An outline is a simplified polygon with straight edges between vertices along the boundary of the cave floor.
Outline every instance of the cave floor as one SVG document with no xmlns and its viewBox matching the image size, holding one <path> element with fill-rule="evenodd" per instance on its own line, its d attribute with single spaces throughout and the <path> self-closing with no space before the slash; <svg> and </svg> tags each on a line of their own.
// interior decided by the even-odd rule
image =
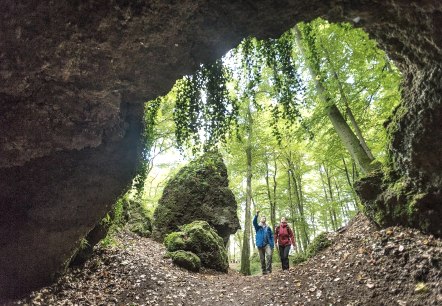
<svg viewBox="0 0 442 306">
<path fill-rule="evenodd" d="M 174 266 L 169 259 L 162 258 L 166 251 L 164 246 L 147 238 L 142 238 L 126 232 L 120 233 L 117 239 L 119 247 L 109 248 L 98 247 L 93 256 L 82 268 L 72 269 L 55 284 L 34 292 L 28 297 L 21 300 L 7 302 L 6 305 L 190 305 L 442 305 L 442 241 L 431 236 L 424 235 L 415 230 L 398 227 L 378 230 L 362 215 L 358 215 L 346 228 L 332 235 L 334 241 L 333 245 L 305 263 L 290 268 L 288 272 L 279 270 L 278 264 L 274 265 L 274 271 L 271 275 L 245 277 L 233 270 L 226 274 L 206 270 L 201 273 L 192 273 Z"/>
</svg>

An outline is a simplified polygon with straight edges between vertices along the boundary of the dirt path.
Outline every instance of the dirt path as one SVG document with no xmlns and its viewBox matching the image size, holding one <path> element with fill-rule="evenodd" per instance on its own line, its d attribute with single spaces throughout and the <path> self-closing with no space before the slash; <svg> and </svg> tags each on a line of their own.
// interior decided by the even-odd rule
<svg viewBox="0 0 442 306">
<path fill-rule="evenodd" d="M 200 274 L 190 273 L 174 266 L 170 260 L 161 258 L 165 252 L 164 246 L 149 239 L 137 237 L 127 233 L 120 235 L 121 249 L 99 249 L 83 269 L 72 270 L 56 284 L 33 293 L 30 298 L 6 304 L 52 305 L 254 305 L 442 305 L 441 271 L 442 259 L 442 241 L 409 229 L 393 228 L 377 232 L 365 217 L 359 216 L 345 231 L 332 235 L 335 242 L 332 246 L 308 262 L 291 268 L 289 272 L 276 271 L 268 276 L 244 277 L 233 271 L 228 274 L 218 274 L 211 271 L 204 271 Z"/>
</svg>

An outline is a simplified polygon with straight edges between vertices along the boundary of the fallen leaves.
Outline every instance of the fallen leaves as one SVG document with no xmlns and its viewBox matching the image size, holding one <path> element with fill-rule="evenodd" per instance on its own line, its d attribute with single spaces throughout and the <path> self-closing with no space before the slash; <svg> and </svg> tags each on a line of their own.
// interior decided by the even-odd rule
<svg viewBox="0 0 442 306">
<path fill-rule="evenodd" d="M 146 238 L 140 238 L 124 232 L 118 237 L 120 248 L 112 249 L 97 249 L 93 257 L 85 264 L 84 269 L 72 269 L 54 285 L 34 292 L 29 298 L 14 302 L 18 304 L 39 305 L 191 305 L 271 305 L 275 306 L 290 305 L 411 305 L 422 304 L 420 299 L 438 304 L 442 301 L 438 290 L 441 288 L 439 264 L 442 257 L 442 241 L 431 236 L 426 236 L 414 230 L 395 227 L 377 231 L 365 217 L 359 215 L 344 232 L 332 234 L 335 242 L 332 246 L 307 262 L 290 268 L 289 272 L 284 273 L 277 270 L 277 264 L 272 275 L 245 277 L 231 270 L 227 275 L 208 270 L 199 274 L 191 273 L 174 266 L 169 259 L 162 258 L 165 252 L 164 246 Z"/>
</svg>

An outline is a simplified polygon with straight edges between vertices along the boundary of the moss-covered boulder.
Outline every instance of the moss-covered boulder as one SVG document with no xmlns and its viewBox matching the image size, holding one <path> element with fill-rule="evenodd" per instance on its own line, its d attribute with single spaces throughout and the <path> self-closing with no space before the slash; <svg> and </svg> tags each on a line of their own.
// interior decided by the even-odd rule
<svg viewBox="0 0 442 306">
<path fill-rule="evenodd" d="M 298 252 L 291 256 L 291 260 L 294 265 L 296 265 L 306 261 L 310 258 L 315 256 L 321 251 L 329 247 L 332 243 L 332 242 L 328 237 L 328 235 L 325 231 L 314 238 L 312 242 L 308 245 L 306 250 L 303 252 Z"/>
<path fill-rule="evenodd" d="M 136 198 L 126 201 L 124 209 L 125 217 L 127 221 L 127 228 L 131 231 L 143 237 L 150 237 L 152 232 L 152 222 L 147 210 L 141 200 Z"/>
<path fill-rule="evenodd" d="M 166 253 L 165 257 L 170 258 L 171 258 L 173 263 L 176 265 L 191 271 L 198 272 L 200 272 L 199 271 L 201 267 L 201 261 L 199 257 L 195 254 L 191 252 L 187 251 L 179 250 L 178 251 L 170 252 Z"/>
<path fill-rule="evenodd" d="M 355 189 L 360 197 L 365 209 L 365 214 L 373 221 L 382 227 L 394 226 L 399 224 L 417 228 L 424 232 L 433 234 L 442 238 L 442 228 L 440 225 L 440 219 L 442 215 L 442 205 L 434 205 L 442 192 L 440 191 L 417 187 L 415 183 L 411 179 L 404 176 L 398 171 L 389 167 L 385 167 L 382 171 L 373 172 L 365 176 L 355 183 Z"/>
<path fill-rule="evenodd" d="M 323 232 L 314 238 L 312 242 L 307 246 L 306 253 L 307 258 L 310 258 L 314 256 L 331 245 L 332 241 L 328 238 L 327 232 Z"/>
<path fill-rule="evenodd" d="M 179 231 L 181 232 L 175 232 L 168 234 L 164 240 L 164 244 L 165 244 L 168 251 L 172 252 L 185 249 L 186 245 L 186 241 L 188 238 L 186 233 Z"/>
<path fill-rule="evenodd" d="M 226 273 L 228 269 L 228 261 L 227 252 L 223 240 L 211 226 L 207 222 L 198 220 L 181 227 L 181 231 L 170 233 L 164 240 L 166 247 L 169 252 L 175 252 L 180 250 L 192 252 L 200 258 L 202 266 Z"/>
<path fill-rule="evenodd" d="M 178 230 L 181 225 L 188 224 L 195 220 L 204 220 L 213 226 L 226 244 L 230 235 L 236 232 L 240 227 L 237 215 L 237 204 L 234 196 L 228 185 L 228 179 L 227 170 L 221 155 L 217 152 L 205 153 L 202 157 L 196 159 L 183 168 L 172 178 L 168 182 L 163 192 L 163 194 L 154 213 L 153 223 L 154 229 L 153 234 L 153 238 L 161 242 L 167 234 Z"/>
</svg>

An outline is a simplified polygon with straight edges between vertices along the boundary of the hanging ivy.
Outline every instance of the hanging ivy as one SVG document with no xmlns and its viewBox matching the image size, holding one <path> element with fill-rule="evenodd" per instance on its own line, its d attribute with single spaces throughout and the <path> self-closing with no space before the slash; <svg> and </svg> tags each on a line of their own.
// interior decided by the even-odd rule
<svg viewBox="0 0 442 306">
<path fill-rule="evenodd" d="M 238 108 L 235 99 L 229 96 L 229 92 L 227 88 L 227 83 L 230 79 L 230 73 L 227 68 L 223 65 L 222 60 L 217 60 L 213 65 L 201 65 L 200 69 L 192 76 L 187 76 L 177 84 L 177 92 L 176 103 L 174 111 L 174 119 L 176 126 L 177 147 L 181 148 L 185 145 L 192 147 L 195 152 L 201 148 L 209 150 L 220 141 L 224 141 L 227 130 L 228 131 L 231 121 L 235 119 Z M 201 144 L 201 135 L 205 141 Z"/>
<path fill-rule="evenodd" d="M 162 102 L 162 98 L 159 97 L 145 104 L 144 109 L 143 121 L 142 144 L 141 159 L 139 167 L 136 175 L 133 182 L 134 186 L 139 194 L 142 192 L 147 174 L 147 170 L 148 162 L 151 157 L 151 149 L 154 143 L 155 139 L 155 129 L 157 122 L 157 118 L 158 112 Z"/>
<path fill-rule="evenodd" d="M 272 89 L 268 96 L 277 102 L 272 111 L 274 132 L 275 136 L 279 135 L 277 122 L 282 118 L 287 120 L 289 125 L 302 117 L 299 110 L 304 89 L 299 76 L 293 55 L 294 49 L 294 35 L 289 31 L 277 39 L 264 41 L 260 41 L 254 38 L 246 38 L 234 51 L 235 57 L 239 58 L 241 62 L 235 74 L 235 79 L 232 78 L 232 73 L 220 59 L 211 65 L 202 65 L 194 75 L 186 77 L 177 83 L 177 94 L 174 115 L 174 120 L 176 124 L 176 132 L 177 144 L 179 148 L 190 147 L 195 151 L 201 148 L 209 149 L 220 141 L 224 141 L 227 133 L 237 121 L 238 111 L 238 102 L 248 98 L 253 104 L 256 110 L 260 111 L 262 107 L 257 101 L 256 97 L 262 84 L 262 76 L 266 68 L 271 71 L 270 81 Z M 230 95 L 226 85 L 232 81 L 235 85 L 235 96 Z"/>
</svg>

